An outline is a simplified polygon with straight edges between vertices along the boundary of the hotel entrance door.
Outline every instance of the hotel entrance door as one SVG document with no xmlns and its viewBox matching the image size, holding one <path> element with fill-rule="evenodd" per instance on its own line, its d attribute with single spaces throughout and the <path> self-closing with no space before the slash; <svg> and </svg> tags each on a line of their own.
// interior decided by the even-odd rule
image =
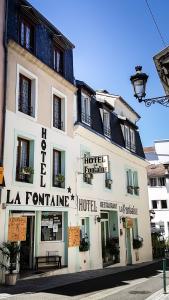
<svg viewBox="0 0 169 300">
<path fill-rule="evenodd" d="M 27 224 L 26 239 L 25 241 L 21 241 L 20 246 L 20 272 L 33 269 L 34 265 L 33 257 L 34 255 L 34 229 L 35 217 L 33 216 L 27 216 Z"/>
</svg>

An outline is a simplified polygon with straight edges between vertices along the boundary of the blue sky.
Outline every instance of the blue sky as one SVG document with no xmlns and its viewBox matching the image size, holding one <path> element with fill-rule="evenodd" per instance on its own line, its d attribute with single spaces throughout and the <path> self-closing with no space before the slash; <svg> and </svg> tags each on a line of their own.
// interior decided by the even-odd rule
<svg viewBox="0 0 169 300">
<path fill-rule="evenodd" d="M 149 76 L 147 87 L 147 98 L 165 95 L 153 62 L 153 56 L 164 48 L 164 46 L 158 34 L 144 0 L 64 0 L 60 1 L 54 0 L 30 0 L 31 3 L 65 35 L 75 44 L 74 55 L 74 72 L 76 78 L 84 81 L 95 89 L 106 89 L 111 93 L 120 95 L 140 114 L 141 119 L 138 123 L 142 140 L 144 146 L 148 146 L 153 144 L 154 140 L 165 139 L 169 139 L 169 109 L 157 104 L 147 108 L 142 104 L 138 104 L 133 96 L 133 91 L 129 79 L 130 75 L 134 74 L 136 65 L 142 65 L 144 70 Z M 148 0 L 167 46 L 169 42 L 168 15 L 169 7 L 169 1 L 165 0 L 161 1 L 157 0 Z"/>
</svg>

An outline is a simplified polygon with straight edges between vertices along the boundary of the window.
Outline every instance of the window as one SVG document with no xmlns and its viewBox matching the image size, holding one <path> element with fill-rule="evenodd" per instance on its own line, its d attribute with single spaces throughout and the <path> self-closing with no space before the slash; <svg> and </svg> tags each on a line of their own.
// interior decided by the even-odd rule
<svg viewBox="0 0 169 300">
<path fill-rule="evenodd" d="M 20 23 L 20 42 L 21 46 L 22 46 L 30 51 L 33 51 L 34 47 L 34 28 L 32 24 L 31 24 L 27 21 L 23 19 L 22 19 Z"/>
<path fill-rule="evenodd" d="M 61 130 L 63 130 L 63 124 L 61 112 L 61 105 L 62 99 L 55 95 L 53 95 L 53 127 L 57 128 Z"/>
<path fill-rule="evenodd" d="M 53 54 L 53 67 L 55 71 L 61 74 L 63 74 L 63 51 L 60 49 L 56 47 L 54 47 Z"/>
<path fill-rule="evenodd" d="M 150 178 L 149 181 L 150 182 L 150 186 L 153 186 L 151 187 L 156 186 L 157 186 L 157 178 Z"/>
<path fill-rule="evenodd" d="M 137 195 L 138 197 L 139 193 L 138 177 L 138 173 L 135 171 L 131 171 L 133 170 L 129 169 L 126 171 L 127 183 L 127 193 Z"/>
<path fill-rule="evenodd" d="M 83 93 L 82 92 L 81 105 L 81 118 L 82 122 L 90 126 L 91 124 L 91 118 L 90 105 L 90 101 L 91 101 L 89 96 Z"/>
<path fill-rule="evenodd" d="M 17 153 L 16 172 L 16 181 L 26 182 L 31 183 L 33 182 L 33 175 L 34 171 L 33 170 L 33 161 L 31 157 L 31 142 L 25 139 L 18 137 L 17 142 Z"/>
<path fill-rule="evenodd" d="M 161 186 L 165 186 L 165 177 L 159 177 L 158 180 L 158 185 Z"/>
<path fill-rule="evenodd" d="M 85 174 L 84 172 L 83 177 L 83 181 L 88 184 L 91 184 L 92 185 L 93 174 L 89 173 Z M 90 152 L 85 152 L 84 154 L 84 158 L 86 156 L 90 156 Z"/>
<path fill-rule="evenodd" d="M 110 113 L 104 110 L 103 111 L 103 125 L 104 135 L 110 138 L 111 137 L 110 122 Z"/>
<path fill-rule="evenodd" d="M 161 209 L 167 209 L 167 200 L 161 200 Z"/>
<path fill-rule="evenodd" d="M 153 209 L 157 209 L 158 208 L 157 205 L 157 200 L 152 200 L 152 207 Z"/>
<path fill-rule="evenodd" d="M 159 186 L 165 186 L 165 177 L 153 177 L 155 178 L 150 178 L 149 180 L 150 186 L 154 187 Z"/>
<path fill-rule="evenodd" d="M 28 115 L 32 116 L 32 112 L 33 112 L 31 104 L 31 80 L 25 76 L 21 74 L 19 74 L 19 94 L 18 109 L 19 111 Z"/>
<path fill-rule="evenodd" d="M 80 233 L 80 243 L 79 250 L 82 251 L 88 251 L 89 249 L 89 218 L 87 217 L 82 219 L 81 218 Z"/>
<path fill-rule="evenodd" d="M 124 134 L 125 146 L 126 148 L 134 152 L 136 151 L 135 136 L 135 131 L 133 129 L 126 125 L 125 124 L 123 128 L 122 126 L 123 136 Z"/>
<path fill-rule="evenodd" d="M 64 151 L 59 151 L 55 149 L 53 151 L 53 186 L 60 188 L 64 188 L 65 186 L 65 172 L 64 167 L 65 169 L 64 162 Z"/>
<path fill-rule="evenodd" d="M 112 185 L 111 173 L 110 168 L 110 162 L 108 162 L 109 166 L 109 172 L 106 172 L 105 175 L 105 187 L 109 189 L 111 189 Z"/>
<path fill-rule="evenodd" d="M 62 241 L 63 237 L 63 216 L 62 212 L 42 212 L 41 221 L 41 241 Z"/>
</svg>

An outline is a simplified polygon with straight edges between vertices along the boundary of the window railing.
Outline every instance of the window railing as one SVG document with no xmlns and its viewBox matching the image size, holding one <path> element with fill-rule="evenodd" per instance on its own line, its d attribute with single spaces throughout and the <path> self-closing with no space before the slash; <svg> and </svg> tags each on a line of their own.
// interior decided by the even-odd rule
<svg viewBox="0 0 169 300">
<path fill-rule="evenodd" d="M 104 133 L 104 135 L 108 137 L 111 137 L 111 132 L 110 127 L 105 126 L 103 127 Z"/>
<path fill-rule="evenodd" d="M 65 129 L 64 128 L 64 124 L 63 121 L 62 121 L 58 119 L 54 119 L 53 122 L 53 127 L 57 128 L 61 130 Z"/>
<path fill-rule="evenodd" d="M 85 114 L 87 113 L 81 112 L 81 118 L 82 122 L 86 123 L 87 124 L 90 126 L 91 124 L 91 119 L 90 115 Z"/>
<path fill-rule="evenodd" d="M 30 116 L 33 116 L 33 107 L 28 105 L 21 102 L 19 104 L 18 110 L 21 112 L 26 114 Z"/>
<path fill-rule="evenodd" d="M 127 191 L 129 194 L 133 194 L 133 191 L 134 187 L 130 185 L 127 186 Z"/>
</svg>

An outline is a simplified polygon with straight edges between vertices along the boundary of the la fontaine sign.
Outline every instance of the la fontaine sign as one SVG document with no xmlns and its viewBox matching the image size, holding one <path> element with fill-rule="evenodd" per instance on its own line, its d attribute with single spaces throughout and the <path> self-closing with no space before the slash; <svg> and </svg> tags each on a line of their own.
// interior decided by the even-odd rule
<svg viewBox="0 0 169 300">
<path fill-rule="evenodd" d="M 103 155 L 99 156 L 85 156 L 83 159 L 83 173 L 85 174 L 89 174 L 104 173 L 109 172 L 108 165 L 108 155 Z"/>
</svg>

